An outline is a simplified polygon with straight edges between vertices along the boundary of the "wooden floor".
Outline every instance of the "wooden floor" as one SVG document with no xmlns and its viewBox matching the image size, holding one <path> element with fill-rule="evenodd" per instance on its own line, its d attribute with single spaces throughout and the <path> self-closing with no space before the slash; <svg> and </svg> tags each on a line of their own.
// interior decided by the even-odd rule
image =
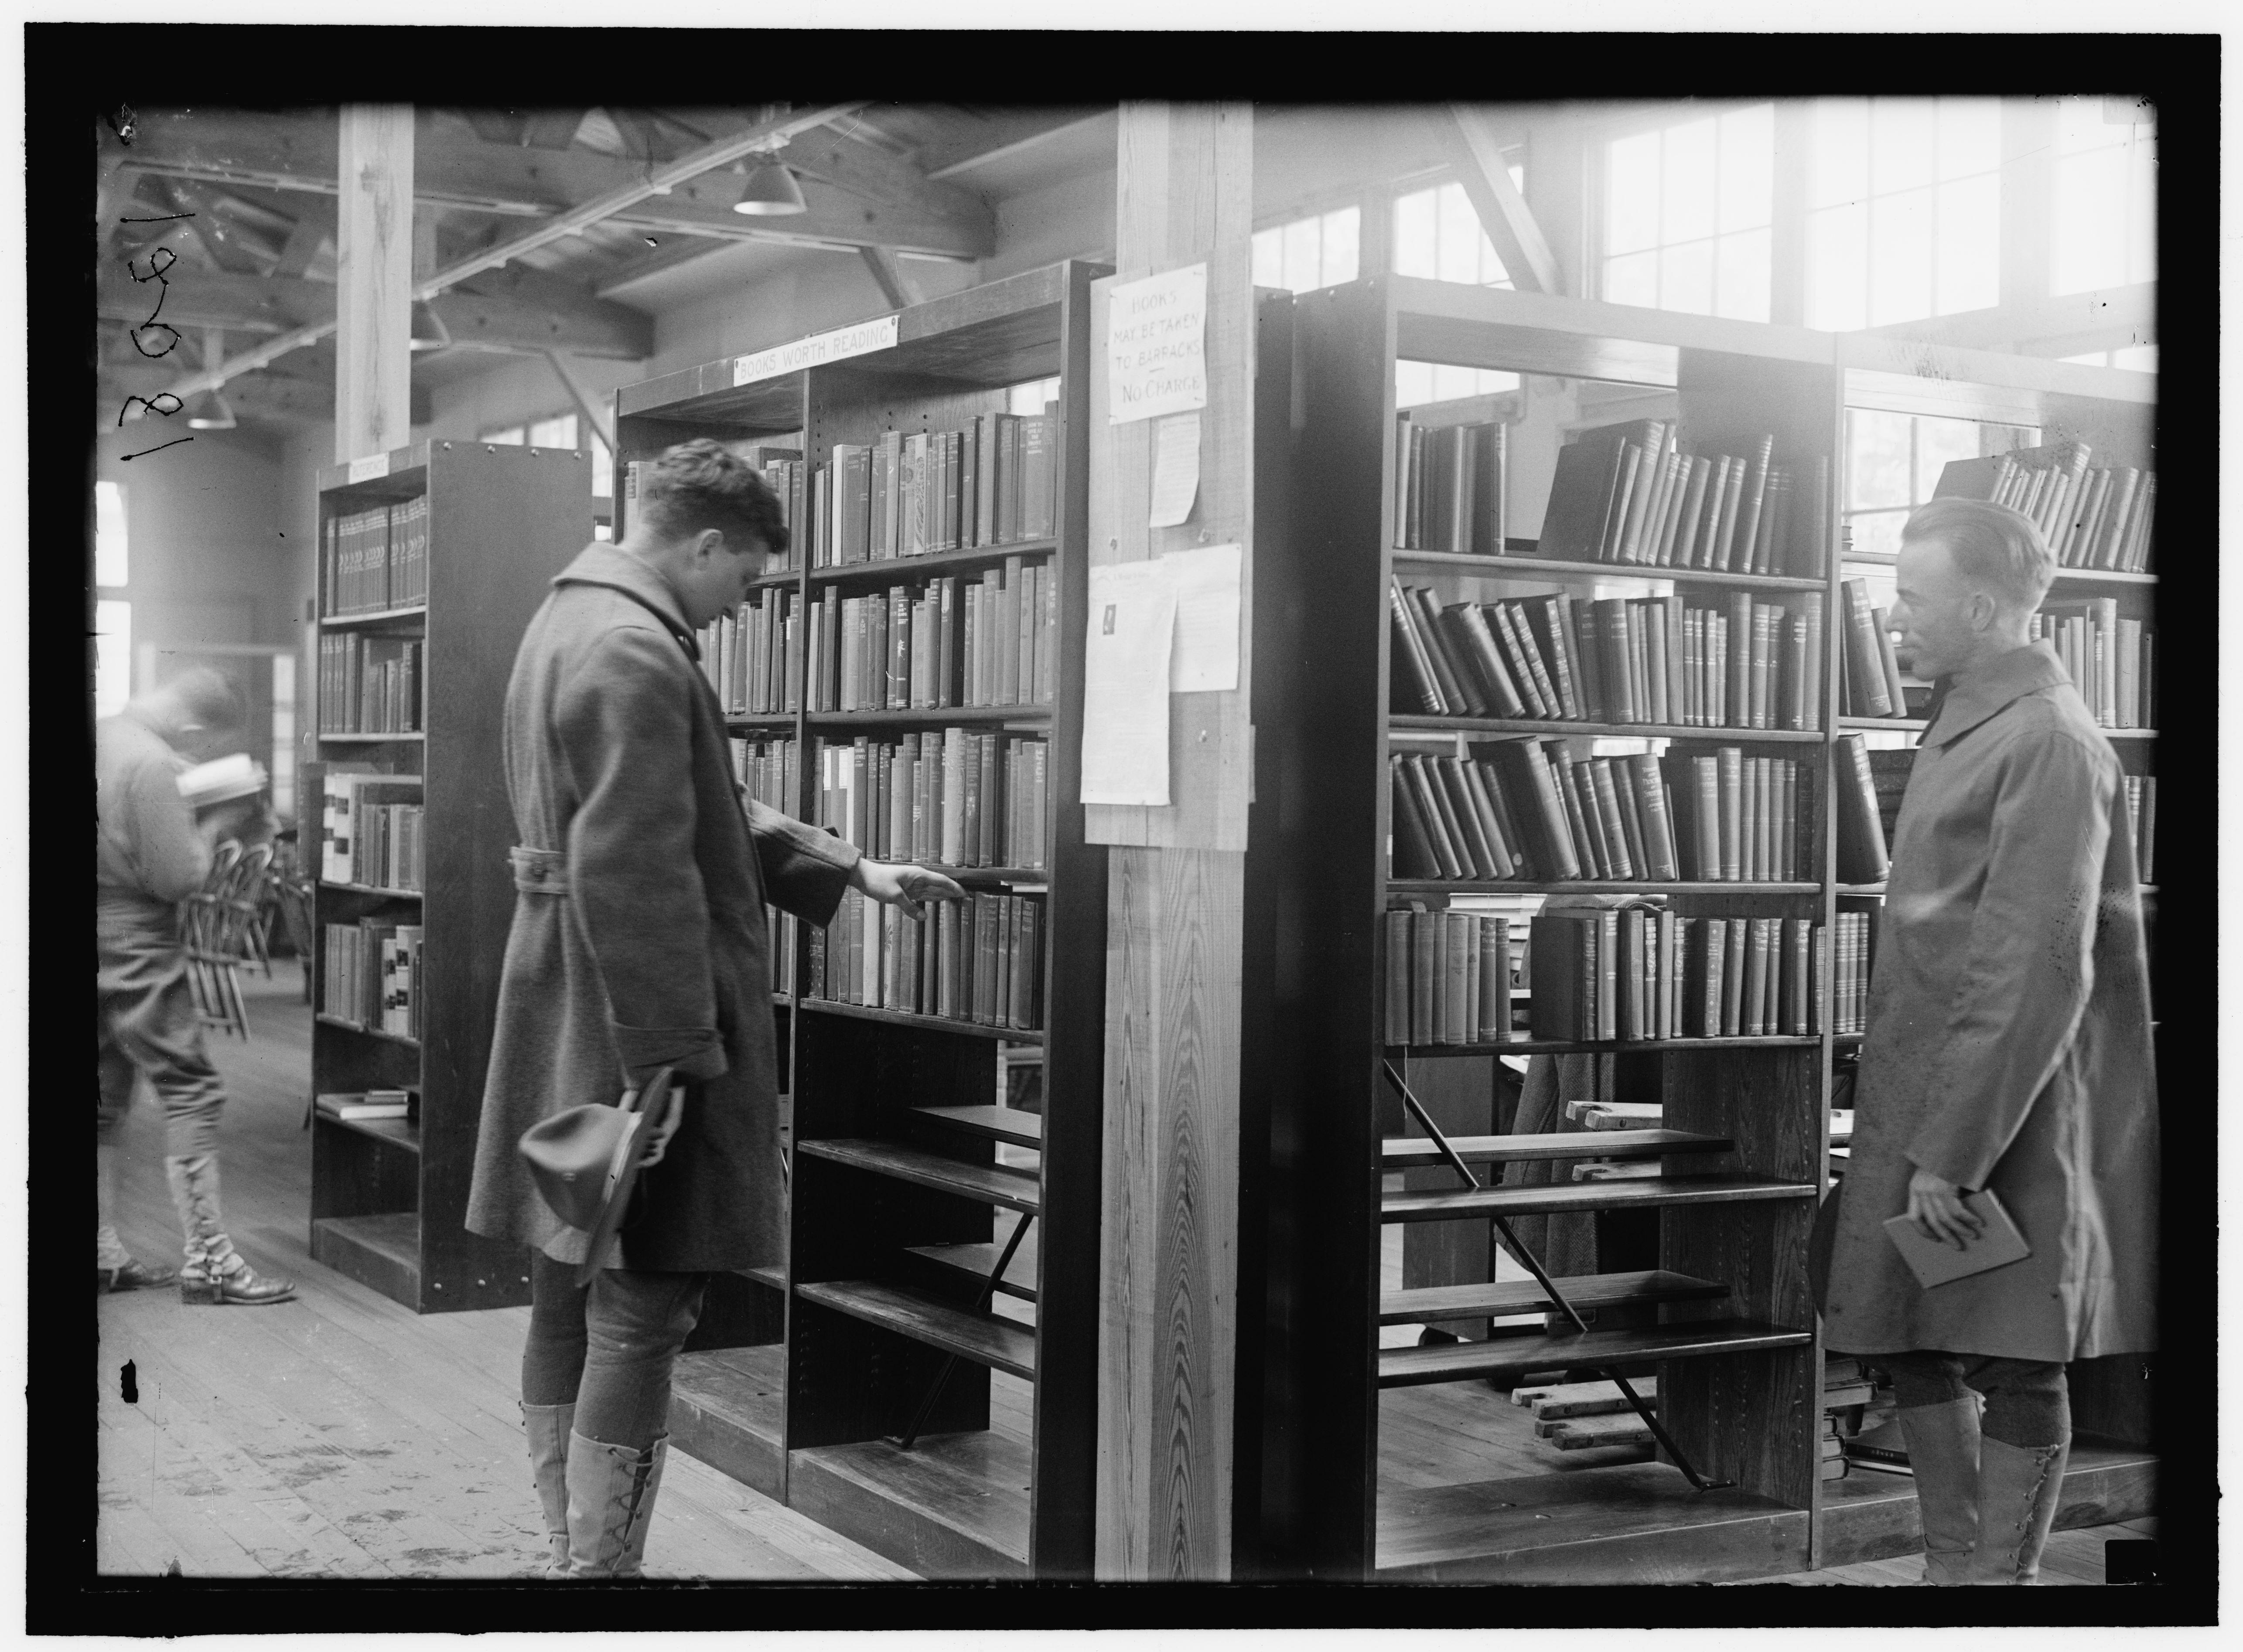
<svg viewBox="0 0 2243 1652">
<path fill-rule="evenodd" d="M 235 1242 L 258 1268 L 296 1278 L 300 1299 L 272 1307 L 185 1307 L 171 1291 L 102 1298 L 97 1366 L 101 1503 L 96 1544 L 102 1572 L 206 1576 L 500 1577 L 534 1573 L 545 1546 L 517 1412 L 517 1362 L 528 1309 L 420 1316 L 311 1261 L 306 1250 L 310 1137 L 299 1129 L 308 1071 L 309 1021 L 294 964 L 280 963 L 273 983 L 248 980 L 253 1041 L 212 1040 L 230 1093 L 222 1139 L 225 1205 Z M 689 1458 L 671 1454 L 647 1555 L 649 1575 L 677 1578 L 866 1581 L 911 1577 L 904 1569 Z M 122 1232 L 137 1255 L 176 1265 L 178 1239 L 162 1175 L 162 1119 L 145 1098 L 125 1126 Z M 124 1399 L 121 1373 L 129 1363 L 136 1395 Z"/>
<path fill-rule="evenodd" d="M 253 1040 L 212 1040 L 230 1095 L 222 1141 L 226 1207 L 235 1241 L 257 1267 L 297 1279 L 299 1300 L 271 1308 L 187 1308 L 169 1291 L 102 1298 L 97 1366 L 101 1505 L 97 1545 L 103 1572 L 212 1576 L 499 1577 L 535 1574 L 544 1551 L 541 1518 L 529 1478 L 515 1395 L 525 1309 L 419 1316 L 308 1258 L 309 1137 L 300 1129 L 308 1067 L 309 1018 L 293 964 L 280 964 L 273 982 L 247 980 Z M 865 1581 L 911 1578 L 913 1574 L 683 1454 L 671 1454 L 648 1555 L 649 1575 L 673 1578 Z M 1558 1453 L 1532 1438 L 1529 1413 L 1482 1386 L 1464 1384 L 1389 1391 L 1381 1396 L 1381 1480 L 1398 1491 L 1540 1474 L 1586 1473 L 1627 1460 L 1625 1452 Z M 145 1098 L 125 1125 L 121 1231 L 137 1255 L 176 1264 L 178 1237 L 163 1179 L 161 1117 Z M 2043 1565 L 2044 1583 L 2100 1583 L 2105 1540 L 2152 1535 L 2152 1522 L 2057 1533 Z M 1922 1562 L 1911 1556 L 1778 1580 L 1800 1584 L 1885 1585 L 1915 1581 Z M 1027 1387 L 1002 1376 L 993 1384 L 993 1424 L 999 1434 L 1026 1438 Z"/>
</svg>

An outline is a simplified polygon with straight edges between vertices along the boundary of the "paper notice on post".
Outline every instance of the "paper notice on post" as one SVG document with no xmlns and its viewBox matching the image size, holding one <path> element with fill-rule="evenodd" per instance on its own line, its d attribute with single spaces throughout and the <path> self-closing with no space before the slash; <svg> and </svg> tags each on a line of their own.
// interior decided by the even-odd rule
<svg viewBox="0 0 2243 1652">
<path fill-rule="evenodd" d="M 1234 689 L 1239 685 L 1242 546 L 1233 543 L 1168 553 L 1159 559 L 1177 593 L 1169 685 L 1175 693 Z"/>
<path fill-rule="evenodd" d="M 1202 263 L 1112 287 L 1108 319 L 1109 423 L 1122 423 L 1202 408 L 1208 403 L 1204 347 L 1207 265 Z"/>
<path fill-rule="evenodd" d="M 1086 803 L 1165 806 L 1169 803 L 1169 672 L 1176 600 L 1175 586 L 1162 562 L 1148 560 L 1091 567 L 1088 579 L 1081 800 Z"/>
<path fill-rule="evenodd" d="M 1199 481 L 1201 419 L 1197 412 L 1163 418 L 1155 427 L 1148 525 L 1154 528 L 1182 525 L 1191 514 Z"/>
</svg>

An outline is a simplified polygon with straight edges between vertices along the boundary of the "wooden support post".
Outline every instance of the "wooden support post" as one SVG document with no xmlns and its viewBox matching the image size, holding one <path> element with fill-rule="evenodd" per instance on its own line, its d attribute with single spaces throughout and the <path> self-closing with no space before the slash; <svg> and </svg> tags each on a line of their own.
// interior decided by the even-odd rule
<svg viewBox="0 0 2243 1652">
<path fill-rule="evenodd" d="M 1557 293 L 1564 291 L 1560 268 L 1543 232 L 1512 180 L 1492 134 L 1487 131 L 1479 112 L 1469 106 L 1452 104 L 1429 119 L 1492 244 L 1519 290 Z"/>
<path fill-rule="evenodd" d="M 861 259 L 880 290 L 886 302 L 899 311 L 921 302 L 915 283 L 904 270 L 899 259 L 888 249 L 866 245 L 859 249 Z"/>
<path fill-rule="evenodd" d="M 410 312 L 413 272 L 414 126 L 412 108 L 404 104 L 353 104 L 341 109 L 340 141 L 335 435 L 337 463 L 405 447 L 410 440 Z"/>
<path fill-rule="evenodd" d="M 1244 855 L 1251 772 L 1250 682 L 1254 312 L 1250 276 L 1252 115 L 1245 104 L 1123 104 L 1118 140 L 1116 276 L 1094 287 L 1088 557 L 1094 567 L 1209 543 L 1243 546 L 1239 687 L 1169 696 L 1170 806 L 1086 808 L 1086 837 L 1112 845 L 1109 870 L 1096 1575 L 1114 1580 L 1225 1579 L 1230 1575 L 1239 1138 L 1239 1040 Z M 1207 266 L 1206 372 L 1197 504 L 1181 527 L 1148 527 L 1155 420 L 1108 424 L 1106 318 L 1111 285 L 1202 261 Z"/>
</svg>

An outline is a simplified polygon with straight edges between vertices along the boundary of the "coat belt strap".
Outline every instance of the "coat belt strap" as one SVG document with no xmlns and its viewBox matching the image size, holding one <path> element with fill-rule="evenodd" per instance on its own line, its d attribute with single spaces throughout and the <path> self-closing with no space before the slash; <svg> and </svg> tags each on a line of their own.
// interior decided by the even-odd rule
<svg viewBox="0 0 2243 1652">
<path fill-rule="evenodd" d="M 569 892 L 566 857 L 562 852 L 515 846 L 509 852 L 517 890 L 563 897 Z"/>
</svg>

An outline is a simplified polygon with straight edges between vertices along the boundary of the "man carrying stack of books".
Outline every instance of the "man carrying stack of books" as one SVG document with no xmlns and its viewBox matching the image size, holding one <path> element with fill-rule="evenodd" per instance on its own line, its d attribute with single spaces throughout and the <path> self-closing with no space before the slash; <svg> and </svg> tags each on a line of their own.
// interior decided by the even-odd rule
<svg viewBox="0 0 2243 1652">
<path fill-rule="evenodd" d="M 1923 1519 L 1928 1583 L 2031 1584 L 2057 1512 L 2071 1436 L 2066 1362 L 2154 1348 L 2159 1131 L 2139 890 L 2118 758 L 2046 642 L 2029 641 L 2031 622 L 2055 569 L 2042 532 L 2017 511 L 1984 501 L 1943 498 L 1915 512 L 1903 534 L 1894 619 L 1916 674 L 1950 680 L 1922 741 L 1898 816 L 1856 1099 L 1849 1167 L 1840 1189 L 1824 1301 L 1826 1343 L 1890 1372 Z"/>
<path fill-rule="evenodd" d="M 97 723 L 98 839 L 97 904 L 99 1097 L 98 1286 L 104 1292 L 178 1283 L 184 1301 L 206 1305 L 266 1305 L 293 1299 L 293 1282 L 257 1275 L 230 1243 L 220 1210 L 217 1137 L 225 1091 L 206 1052 L 178 929 L 178 903 L 202 886 L 211 870 L 213 840 L 239 819 L 239 808 L 218 807 L 199 815 L 179 783 L 191 761 L 211 755 L 245 719 L 239 692 L 219 673 L 199 667 L 132 701 L 122 713 Z M 146 1076 L 166 1114 L 166 1176 L 185 1234 L 185 1266 L 179 1272 L 147 1266 L 125 1252 L 114 1226 L 118 1165 L 114 1132 L 130 1104 L 136 1073 Z"/>
</svg>

